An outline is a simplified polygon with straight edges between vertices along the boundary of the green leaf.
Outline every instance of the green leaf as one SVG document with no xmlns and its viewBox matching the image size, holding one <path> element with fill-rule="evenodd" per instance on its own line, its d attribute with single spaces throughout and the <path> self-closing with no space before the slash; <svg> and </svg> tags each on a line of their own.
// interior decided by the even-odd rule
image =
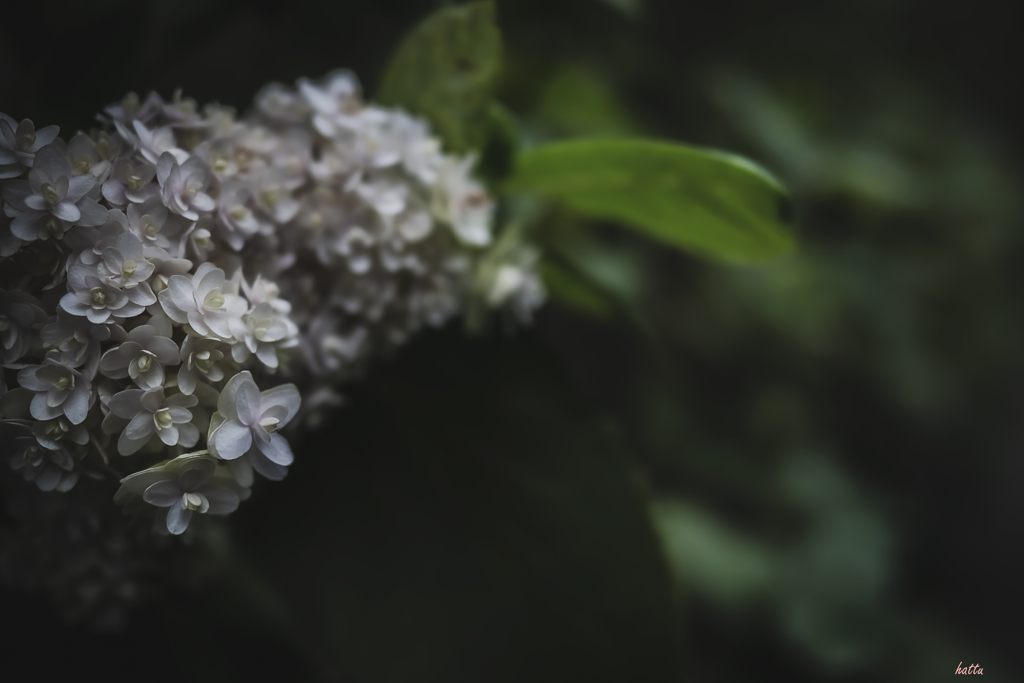
<svg viewBox="0 0 1024 683">
<path fill-rule="evenodd" d="M 653 140 L 583 139 L 546 145 L 520 154 L 513 176 L 504 188 L 513 192 L 532 192 L 548 195 L 589 216 L 619 221 L 673 246 L 730 261 L 741 262 L 770 258 L 789 252 L 795 243 L 788 221 L 789 197 L 782 185 L 767 172 L 748 160 L 726 153 Z"/>
<path fill-rule="evenodd" d="M 377 96 L 381 104 L 403 108 L 428 119 L 451 151 L 462 152 L 482 147 L 487 134 L 489 110 L 494 85 L 500 69 L 502 42 L 500 32 L 496 24 L 494 3 L 489 1 L 445 8 L 432 14 L 411 32 L 401 44 L 384 73 Z"/>
</svg>

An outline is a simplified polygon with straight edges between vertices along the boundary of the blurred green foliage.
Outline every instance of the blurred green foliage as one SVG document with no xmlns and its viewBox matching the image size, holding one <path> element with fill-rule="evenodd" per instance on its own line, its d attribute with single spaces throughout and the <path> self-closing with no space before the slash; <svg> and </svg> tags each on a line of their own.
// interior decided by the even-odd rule
<svg viewBox="0 0 1024 683">
<path fill-rule="evenodd" d="M 430 15 L 402 40 L 384 73 L 375 97 L 381 104 L 403 108 L 428 120 L 450 150 L 463 153 L 481 149 L 486 141 L 494 87 L 501 70 L 501 34 L 496 24 L 494 3 L 489 1 L 444 8 Z"/>
</svg>

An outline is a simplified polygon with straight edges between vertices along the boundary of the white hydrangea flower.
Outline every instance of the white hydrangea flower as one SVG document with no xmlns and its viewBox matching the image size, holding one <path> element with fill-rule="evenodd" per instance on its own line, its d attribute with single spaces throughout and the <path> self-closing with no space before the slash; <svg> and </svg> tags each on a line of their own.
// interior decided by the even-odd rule
<svg viewBox="0 0 1024 683">
<path fill-rule="evenodd" d="M 291 304 L 280 296 L 282 290 L 275 282 L 258 275 L 251 286 L 241 278 L 241 288 L 250 305 L 254 307 L 264 303 L 269 304 L 273 310 L 286 315 L 290 313 L 292 309 Z"/>
<path fill-rule="evenodd" d="M 180 535 L 187 529 L 193 513 L 222 515 L 232 513 L 238 506 L 240 501 L 249 498 L 250 490 L 240 485 L 210 458 L 196 455 L 185 455 L 158 466 L 135 473 L 121 480 L 122 485 L 114 501 L 124 504 L 134 496 L 140 496 L 145 502 L 162 509 L 157 518 L 157 525 L 173 535 Z"/>
<path fill-rule="evenodd" d="M 156 175 L 156 166 L 148 162 L 138 162 L 128 158 L 119 158 L 115 162 L 111 173 L 102 185 L 102 195 L 112 206 L 123 207 L 130 203 L 137 204 L 145 202 L 158 195 L 158 188 L 151 183 Z"/>
<path fill-rule="evenodd" d="M 36 327 L 46 322 L 47 317 L 36 298 L 23 292 L 0 289 L 0 365 L 6 366 L 14 363 L 21 359 L 29 349 Z"/>
<path fill-rule="evenodd" d="M 298 83 L 299 93 L 307 105 L 314 111 L 313 126 L 321 135 L 332 137 L 337 133 L 339 120 L 351 110 L 356 109 L 358 105 L 356 97 L 359 91 L 359 82 L 351 72 L 340 70 L 332 73 L 325 77 L 323 87 L 308 79 L 300 79 Z"/>
<path fill-rule="evenodd" d="M 256 96 L 255 103 L 257 110 L 269 119 L 282 123 L 299 123 L 308 111 L 308 107 L 300 96 L 287 87 L 279 83 L 271 83 L 264 87 Z"/>
<path fill-rule="evenodd" d="M 60 352 L 50 351 L 41 365 L 29 365 L 20 370 L 17 378 L 19 385 L 35 393 L 31 402 L 31 416 L 37 420 L 49 420 L 63 415 L 74 425 L 84 422 L 94 399 L 89 380 L 74 368 L 70 368 L 59 360 Z"/>
<path fill-rule="evenodd" d="M 231 347 L 232 356 L 237 363 L 244 363 L 254 353 L 267 368 L 276 369 L 278 365 L 277 349 L 297 345 L 298 328 L 286 315 L 274 308 L 270 302 L 263 302 L 256 306 L 245 318 L 244 324 L 235 326 L 234 335 L 239 341 Z"/>
<path fill-rule="evenodd" d="M 8 213 L 1 193 L 0 195 L 0 258 L 5 258 L 13 255 L 19 251 L 24 242 L 13 234 L 10 229 L 11 223 L 11 217 Z M 12 213 L 18 213 L 12 209 Z"/>
<path fill-rule="evenodd" d="M 254 172 L 250 180 L 256 205 L 262 214 L 275 223 L 282 225 L 292 220 L 299 212 L 301 205 L 292 195 L 295 181 L 287 169 L 277 168 L 269 168 Z"/>
<path fill-rule="evenodd" d="M 0 112 L 0 180 L 19 176 L 27 169 L 33 166 L 35 156 L 38 151 L 55 140 L 59 132 L 59 127 L 54 125 L 45 127 L 37 131 L 31 119 L 25 119 L 18 123 L 8 115 Z"/>
<path fill-rule="evenodd" d="M 204 337 L 212 335 L 225 339 L 233 339 L 231 325 L 239 323 L 247 308 L 245 300 L 226 287 L 228 283 L 223 270 L 208 262 L 201 264 L 191 278 L 183 275 L 174 275 L 169 278 L 167 288 L 159 293 L 159 301 L 168 317 L 181 324 L 187 323 L 198 335 Z"/>
<path fill-rule="evenodd" d="M 130 420 L 118 440 L 118 452 L 122 455 L 131 455 L 148 443 L 154 434 L 167 446 L 180 445 L 187 448 L 195 445 L 199 438 L 199 431 L 192 422 L 193 417 L 188 408 L 194 407 L 198 401 L 196 397 L 178 393 L 168 397 L 162 388 L 152 390 L 130 389 L 118 393 L 111 397 L 109 404 L 110 414 L 122 420 Z M 104 428 L 108 429 L 117 422 L 104 418 Z"/>
<path fill-rule="evenodd" d="M 154 324 L 147 324 L 132 329 L 123 343 L 104 352 L 98 369 L 106 376 L 113 379 L 122 379 L 129 376 L 141 388 L 145 390 L 157 389 L 163 386 L 165 376 L 164 367 L 178 363 L 179 350 L 177 344 L 169 338 L 170 329 L 160 330 Z"/>
<path fill-rule="evenodd" d="M 476 160 L 472 155 L 463 159 L 447 159 L 439 171 L 433 210 L 439 219 L 448 223 L 456 236 L 464 243 L 475 246 L 484 246 L 490 243 L 493 212 L 493 203 L 480 185 L 472 179 L 471 172 Z"/>
<path fill-rule="evenodd" d="M 140 204 L 129 204 L 126 211 L 128 230 L 140 240 L 146 248 L 156 247 L 164 250 L 168 250 L 177 245 L 183 229 L 187 226 L 186 222 L 169 219 L 167 210 L 159 198 L 152 198 Z"/>
<path fill-rule="evenodd" d="M 217 404 L 217 412 L 212 416 L 208 444 L 211 455 L 226 461 L 240 484 L 250 486 L 253 479 L 253 469 L 269 479 L 278 480 L 283 478 L 294 457 L 288 442 L 277 431 L 288 424 L 298 411 L 300 404 L 300 396 L 294 384 L 285 384 L 260 392 L 249 371 L 243 371 L 231 378 L 222 391 Z"/>
<path fill-rule="evenodd" d="M 90 136 L 80 131 L 69 141 L 65 150 L 65 157 L 75 175 L 89 174 L 96 178 L 99 184 L 104 184 L 111 171 L 112 165 L 105 157 L 104 152 Z"/>
<path fill-rule="evenodd" d="M 211 127 L 214 123 L 202 116 L 194 99 L 183 97 L 182 89 L 178 89 L 174 94 L 171 102 L 165 103 L 162 109 L 162 114 L 169 122 L 172 127 L 184 129 L 193 128 L 204 128 Z"/>
<path fill-rule="evenodd" d="M 20 180 L 7 182 L 3 187 L 3 194 L 7 204 L 17 212 L 11 224 L 11 232 L 21 240 L 28 242 L 42 239 L 59 238 L 73 225 L 94 226 L 102 224 L 107 218 L 107 211 L 88 195 L 97 185 L 97 179 L 90 174 L 74 175 L 59 144 L 51 143 L 37 152 L 27 181 Z"/>
<path fill-rule="evenodd" d="M 145 252 L 147 256 L 154 264 L 154 273 L 150 280 L 152 290 L 158 294 L 166 289 L 171 277 L 178 275 L 187 275 L 192 267 L 192 262 L 187 259 L 173 257 L 166 251 L 159 247 L 147 247 Z"/>
<path fill-rule="evenodd" d="M 41 337 L 44 343 L 57 348 L 60 352 L 60 362 L 72 368 L 82 368 L 81 372 L 90 380 L 94 378 L 100 362 L 102 343 L 114 337 L 121 338 L 124 334 L 123 328 L 115 324 L 95 324 L 84 318 L 72 315 L 62 308 L 57 308 L 57 319 L 42 328 Z"/>
<path fill-rule="evenodd" d="M 68 259 L 69 267 L 77 262 L 90 266 L 95 266 L 102 261 L 104 250 L 114 245 L 118 237 L 127 230 L 127 220 L 123 212 L 116 209 L 112 209 L 107 212 L 106 221 L 98 226 L 78 226 L 70 230 L 64 237 L 64 243 L 73 250 L 74 254 Z"/>
<path fill-rule="evenodd" d="M 143 244 L 133 233 L 127 232 L 118 236 L 114 244 L 103 251 L 102 260 L 98 265 L 98 274 L 113 284 L 123 289 L 129 289 L 140 286 L 147 293 L 146 299 L 151 299 L 154 304 L 156 300 L 147 281 L 154 271 L 154 265 L 144 257 Z"/>
<path fill-rule="evenodd" d="M 72 489 L 77 481 L 79 475 L 75 470 L 75 461 L 68 451 L 61 447 L 54 450 L 43 448 L 32 437 L 21 437 L 15 440 L 15 454 L 9 464 L 14 471 L 20 471 L 25 481 L 34 482 L 41 491 L 55 491 L 66 492 Z"/>
<path fill-rule="evenodd" d="M 44 448 L 51 450 L 59 450 L 72 443 L 82 446 L 89 442 L 89 434 L 84 425 L 77 425 L 73 424 L 63 416 L 47 420 L 37 421 L 32 427 L 32 433 L 38 443 Z"/>
<path fill-rule="evenodd" d="M 206 192 L 211 177 L 204 161 L 197 157 L 190 157 L 181 164 L 171 152 L 164 152 L 157 162 L 156 173 L 164 205 L 171 211 L 189 220 L 197 221 L 202 213 L 212 212 L 216 206 L 215 202 Z"/>
<path fill-rule="evenodd" d="M 73 315 L 87 317 L 90 322 L 99 324 L 107 322 L 116 317 L 123 318 L 133 317 L 143 312 L 146 306 L 156 303 L 157 299 L 148 285 L 144 284 L 128 289 L 122 289 L 114 282 L 100 275 L 95 268 L 79 263 L 68 269 L 68 282 L 70 291 L 60 300 L 60 305 L 64 310 Z"/>
<path fill-rule="evenodd" d="M 184 394 L 194 394 L 199 378 L 203 377 L 207 382 L 218 382 L 223 379 L 224 373 L 219 363 L 224 357 L 223 351 L 219 348 L 222 344 L 221 340 L 198 337 L 188 335 L 180 350 L 180 366 L 177 377 L 178 387 Z"/>
<path fill-rule="evenodd" d="M 539 258 L 539 253 L 531 249 L 521 249 L 508 261 L 500 263 L 495 267 L 493 275 L 485 293 L 488 304 L 494 307 L 510 304 L 512 312 L 523 322 L 529 321 L 533 311 L 543 303 L 545 296 L 543 287 L 535 269 L 536 262 Z"/>
<path fill-rule="evenodd" d="M 253 201 L 253 189 L 247 185 L 237 183 L 225 184 L 222 189 L 217 203 L 216 224 L 220 229 L 219 234 L 234 250 L 240 251 L 249 237 L 263 230 L 263 225 L 249 206 Z"/>
<path fill-rule="evenodd" d="M 104 108 L 104 114 L 97 117 L 101 120 L 107 120 L 115 124 L 120 123 L 129 125 L 136 120 L 146 123 L 153 119 L 162 110 L 164 103 L 161 97 L 156 92 L 151 92 L 144 102 L 140 102 L 138 95 L 134 92 L 130 92 L 119 102 Z"/>
<path fill-rule="evenodd" d="M 136 119 L 131 122 L 131 129 L 127 124 L 120 121 L 115 122 L 117 130 L 123 139 L 136 148 L 142 157 L 151 164 L 158 164 L 158 161 L 163 154 L 168 153 L 180 164 L 190 158 L 186 151 L 177 147 L 173 131 L 170 127 L 149 128 L 140 120 Z"/>
<path fill-rule="evenodd" d="M 216 245 L 213 234 L 209 228 L 213 224 L 205 217 L 193 225 L 183 237 L 180 252 L 198 262 L 204 262 L 209 260 L 211 253 L 216 249 Z"/>
</svg>

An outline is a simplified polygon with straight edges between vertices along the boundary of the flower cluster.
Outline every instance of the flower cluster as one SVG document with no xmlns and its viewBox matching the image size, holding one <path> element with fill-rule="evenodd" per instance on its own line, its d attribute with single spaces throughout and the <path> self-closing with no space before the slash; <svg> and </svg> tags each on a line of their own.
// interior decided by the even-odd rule
<svg viewBox="0 0 1024 683">
<path fill-rule="evenodd" d="M 317 406 L 339 402 L 336 388 L 373 357 L 404 342 L 424 327 L 441 325 L 466 309 L 471 298 L 527 316 L 543 299 L 529 250 L 496 264 L 491 244 L 494 204 L 472 174 L 474 159 L 446 155 L 424 121 L 399 111 L 365 104 L 354 76 L 337 71 L 319 83 L 301 79 L 295 89 L 273 84 L 259 93 L 252 114 L 239 120 L 229 107 L 202 107 L 178 94 L 171 100 L 130 95 L 98 116 L 104 127 L 63 140 L 55 128 L 0 115 L 0 422 L 13 432 L 10 469 L 43 491 L 69 492 L 83 477 L 120 480 L 116 503 L 155 516 L 158 532 L 183 534 L 196 514 L 227 515 L 248 497 L 256 475 L 280 481 L 295 458 L 282 428 L 314 413 Z M 487 292 L 481 292 L 481 264 L 486 264 Z"/>
<path fill-rule="evenodd" d="M 364 104 L 355 77 L 339 70 L 318 83 L 301 79 L 295 89 L 272 83 L 257 95 L 255 111 L 244 123 L 196 148 L 222 184 L 221 202 L 209 233 L 238 250 L 246 263 L 261 263 L 259 271 L 279 284 L 282 296 L 292 303 L 292 317 L 299 325 L 304 365 L 324 381 L 309 399 L 331 401 L 331 388 L 360 369 L 368 359 L 402 343 L 424 327 L 438 327 L 463 311 L 473 294 L 484 296 L 492 307 L 523 299 L 522 292 L 539 293 L 539 281 L 531 264 L 521 270 L 523 280 L 496 300 L 479 290 L 479 265 L 492 246 L 493 201 L 471 175 L 475 158 L 446 156 L 425 122 L 402 111 Z M 511 306 L 525 319 L 543 298 L 535 295 L 526 307 Z"/>
</svg>

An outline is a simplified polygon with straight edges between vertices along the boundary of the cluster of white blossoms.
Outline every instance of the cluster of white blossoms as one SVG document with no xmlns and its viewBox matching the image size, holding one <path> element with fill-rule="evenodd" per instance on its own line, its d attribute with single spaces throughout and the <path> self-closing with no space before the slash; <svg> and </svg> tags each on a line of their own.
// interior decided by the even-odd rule
<svg viewBox="0 0 1024 683">
<path fill-rule="evenodd" d="M 256 475 L 280 481 L 294 460 L 292 449 L 281 432 L 300 412 L 339 402 L 336 387 L 371 358 L 462 312 L 471 296 L 526 316 L 543 301 L 532 250 L 521 248 L 496 270 L 485 257 L 492 240 L 493 202 L 471 175 L 475 159 L 446 156 L 425 122 L 400 111 L 364 104 L 354 76 L 338 71 L 319 83 L 301 80 L 296 90 L 273 84 L 259 93 L 253 114 L 238 120 L 231 109 L 214 105 L 200 109 L 190 99 L 128 96 L 98 116 L 105 128 L 63 140 L 54 126 L 40 128 L 0 113 L 0 419 L 11 433 L 11 468 L 43 491 L 68 492 L 83 475 L 121 481 L 114 499 L 127 510 L 154 513 L 158 532 L 182 534 L 196 515 L 230 513 L 249 496 Z M 498 275 L 480 280 L 483 262 Z"/>
</svg>

